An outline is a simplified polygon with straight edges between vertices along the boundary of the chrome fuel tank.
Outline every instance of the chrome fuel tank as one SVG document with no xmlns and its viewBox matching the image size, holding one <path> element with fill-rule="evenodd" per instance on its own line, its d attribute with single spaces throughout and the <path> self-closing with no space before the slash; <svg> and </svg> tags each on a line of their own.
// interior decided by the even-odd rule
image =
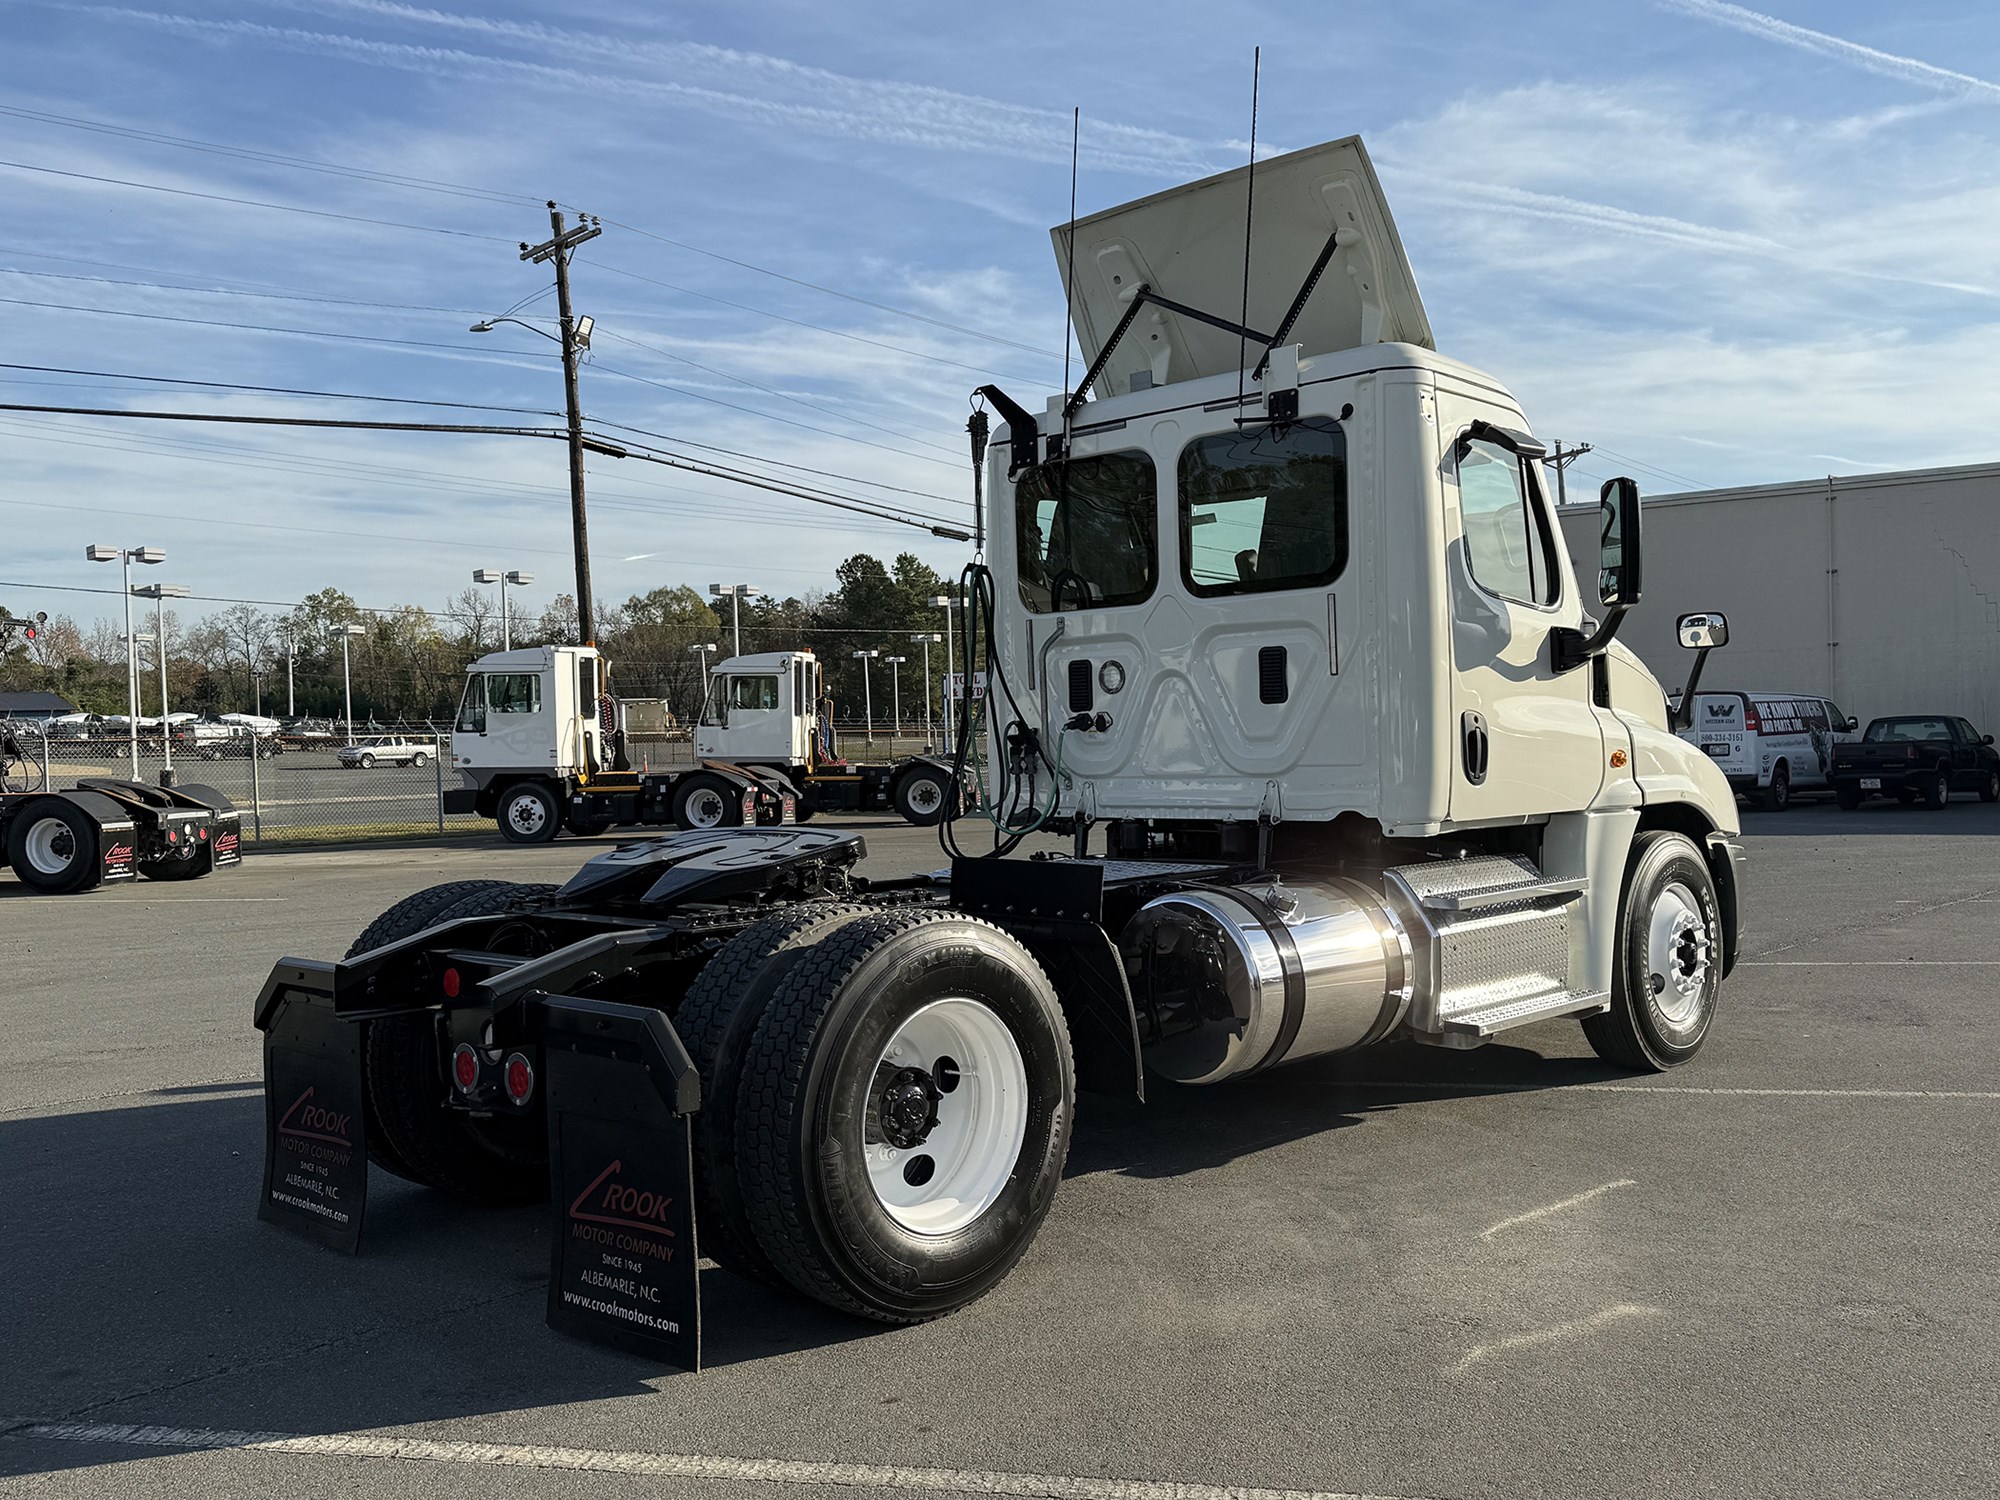
<svg viewBox="0 0 2000 1500">
<path fill-rule="evenodd" d="M 1140 1022 L 1143 1057 L 1149 1069 L 1176 1082 L 1212 1084 L 1282 1062 L 1346 1050 L 1380 1040 L 1402 1023 L 1411 997 L 1411 943 L 1390 908 L 1364 885 L 1344 879 L 1292 886 L 1279 883 L 1183 890 L 1160 896 L 1141 908 L 1121 934 L 1120 944 Z"/>
</svg>

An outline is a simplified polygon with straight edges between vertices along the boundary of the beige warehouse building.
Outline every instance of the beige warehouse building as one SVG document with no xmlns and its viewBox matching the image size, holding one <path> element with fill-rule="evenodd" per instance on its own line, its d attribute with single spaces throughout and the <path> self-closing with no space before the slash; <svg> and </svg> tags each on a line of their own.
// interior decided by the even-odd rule
<svg viewBox="0 0 2000 1500">
<path fill-rule="evenodd" d="M 1720 609 L 1729 620 L 1731 644 L 1709 658 L 1701 687 L 1820 694 L 1857 717 L 1928 711 L 1963 715 L 1983 733 L 2000 733 L 2000 465 L 1976 465 L 1667 495 L 1646 500 L 1644 601 L 1629 614 L 1620 634 L 1672 691 L 1684 683 L 1692 658 L 1674 640 L 1675 617 L 1691 610 Z M 1572 507 L 1561 515 L 1565 538 L 1579 579 L 1593 589 L 1597 562 L 1596 508 Z"/>
</svg>

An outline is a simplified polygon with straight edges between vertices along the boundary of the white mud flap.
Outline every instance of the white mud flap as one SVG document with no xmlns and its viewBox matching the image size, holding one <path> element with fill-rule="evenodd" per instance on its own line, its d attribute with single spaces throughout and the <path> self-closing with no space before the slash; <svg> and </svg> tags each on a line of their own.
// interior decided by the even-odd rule
<svg viewBox="0 0 2000 1500">
<path fill-rule="evenodd" d="M 687 1052 L 661 1011 L 610 1002 L 552 995 L 537 1001 L 547 1074 L 553 1247 L 546 1317 L 549 1327 L 694 1370 L 701 1368 L 698 1252 L 692 1199 L 691 1118 L 700 1101 L 699 1080 Z"/>
</svg>

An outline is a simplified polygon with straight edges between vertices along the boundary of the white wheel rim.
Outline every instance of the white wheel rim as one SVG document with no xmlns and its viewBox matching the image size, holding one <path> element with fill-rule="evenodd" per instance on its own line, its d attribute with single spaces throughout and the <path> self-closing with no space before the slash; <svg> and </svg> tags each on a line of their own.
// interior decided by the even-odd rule
<svg viewBox="0 0 2000 1500">
<path fill-rule="evenodd" d="M 540 799 L 530 794 L 523 794 L 513 799 L 509 806 L 509 821 L 512 826 L 523 833 L 533 833 L 539 830 L 546 820 L 546 811 Z"/>
<path fill-rule="evenodd" d="M 954 997 L 931 1002 L 902 1023 L 879 1057 L 869 1087 L 871 1100 L 863 1144 L 871 1184 L 882 1207 L 899 1226 L 920 1235 L 945 1236 L 973 1222 L 991 1207 L 1011 1180 L 1025 1139 L 1028 1107 L 1028 1077 L 1021 1050 L 1009 1028 L 990 1007 L 974 999 Z M 936 1123 L 912 1132 L 913 1107 L 929 1101 Z"/>
<path fill-rule="evenodd" d="M 943 803 L 943 787 L 930 777 L 920 777 L 909 784 L 906 795 L 908 804 L 913 811 L 927 814 L 937 810 Z"/>
<path fill-rule="evenodd" d="M 1682 1029 L 1699 1016 L 1708 977 L 1712 944 L 1701 906 L 1691 890 L 1676 880 L 1663 889 L 1650 915 L 1647 951 L 1648 973 L 1656 1007 L 1669 1025 Z"/>
<path fill-rule="evenodd" d="M 77 855 L 74 831 L 62 819 L 46 816 L 31 825 L 24 840 L 24 853 L 28 863 L 37 873 L 47 876 L 61 875 L 69 869 Z"/>
<path fill-rule="evenodd" d="M 704 787 L 695 789 L 689 796 L 686 803 L 686 814 L 689 822 L 694 828 L 707 829 L 719 826 L 724 816 L 725 806 L 723 797 L 711 788 Z"/>
</svg>

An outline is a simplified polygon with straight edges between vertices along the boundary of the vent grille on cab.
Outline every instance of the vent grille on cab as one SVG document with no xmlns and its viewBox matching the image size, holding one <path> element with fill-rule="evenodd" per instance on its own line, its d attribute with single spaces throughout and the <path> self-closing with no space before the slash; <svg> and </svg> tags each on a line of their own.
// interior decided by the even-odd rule
<svg viewBox="0 0 2000 1500">
<path fill-rule="evenodd" d="M 1288 700 L 1287 668 L 1287 648 L 1281 644 L 1260 648 L 1258 655 L 1258 681 L 1260 702 L 1267 704 L 1283 703 Z"/>
<path fill-rule="evenodd" d="M 1093 706 L 1093 674 L 1092 663 L 1083 659 L 1072 659 L 1068 664 L 1068 702 L 1071 713 L 1087 711 Z"/>
</svg>

